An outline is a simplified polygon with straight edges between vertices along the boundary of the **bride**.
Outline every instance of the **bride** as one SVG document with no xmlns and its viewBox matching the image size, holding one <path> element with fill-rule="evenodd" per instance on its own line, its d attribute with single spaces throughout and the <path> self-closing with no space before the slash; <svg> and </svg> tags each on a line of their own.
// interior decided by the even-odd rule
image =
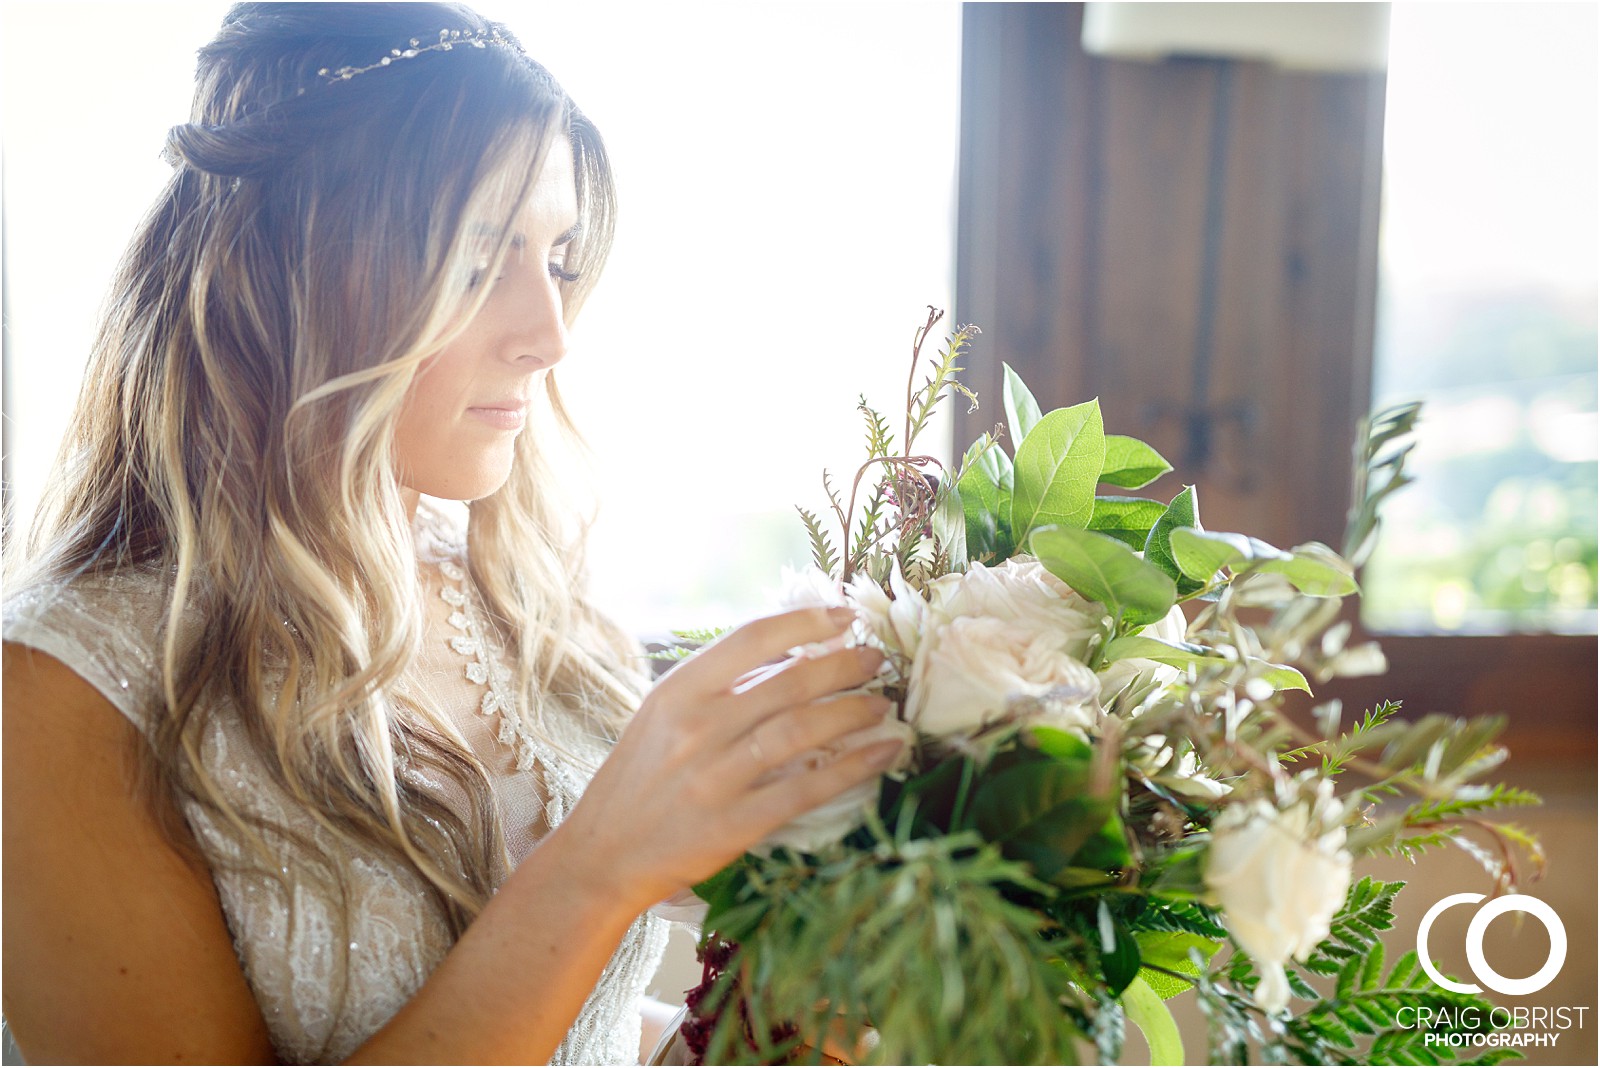
<svg viewBox="0 0 1600 1068">
<path fill-rule="evenodd" d="M 774 779 L 773 769 L 880 722 L 886 701 L 848 694 L 879 667 L 859 650 L 782 657 L 840 634 L 848 620 L 813 608 L 754 621 L 647 689 L 634 646 L 584 595 L 582 529 L 556 495 L 548 444 L 571 432 L 553 376 L 571 322 L 607 256 L 613 189 L 599 133 L 507 32 L 458 4 L 237 4 L 201 54 L 193 120 L 169 133 L 173 177 L 134 237 L 116 278 L 74 418 L 23 560 L 10 559 L 4 614 L 4 1012 L 25 1056 L 42 1062 L 631 1062 L 638 1056 L 640 996 L 662 950 L 664 925 L 647 910 L 711 873 L 769 831 L 891 764 L 901 743 L 874 742 Z M 465 522 L 438 500 L 470 502 Z"/>
</svg>

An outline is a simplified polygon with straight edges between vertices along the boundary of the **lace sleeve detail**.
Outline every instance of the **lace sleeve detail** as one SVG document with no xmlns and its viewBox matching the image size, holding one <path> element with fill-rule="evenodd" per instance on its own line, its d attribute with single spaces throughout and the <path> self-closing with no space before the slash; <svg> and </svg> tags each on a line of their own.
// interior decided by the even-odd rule
<svg viewBox="0 0 1600 1068">
<path fill-rule="evenodd" d="M 3 615 L 3 640 L 38 650 L 58 659 L 101 693 L 144 734 L 153 727 L 152 710 L 158 706 L 162 692 L 160 662 L 166 603 L 164 575 L 151 571 L 122 571 L 106 575 L 84 576 L 70 583 L 28 588 L 6 599 Z"/>
</svg>

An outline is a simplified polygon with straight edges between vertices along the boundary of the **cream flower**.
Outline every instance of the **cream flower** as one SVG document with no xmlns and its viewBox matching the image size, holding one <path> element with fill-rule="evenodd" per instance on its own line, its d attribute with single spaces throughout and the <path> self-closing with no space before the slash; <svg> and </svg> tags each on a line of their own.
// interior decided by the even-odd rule
<svg viewBox="0 0 1600 1068">
<path fill-rule="evenodd" d="M 863 574 L 857 573 L 844 588 L 850 603 L 856 608 L 866 632 L 897 662 L 909 662 L 914 658 L 928 623 L 928 601 L 906 582 L 897 565 L 890 575 L 890 592 L 886 593 L 875 581 Z"/>
<path fill-rule="evenodd" d="M 1093 643 L 1106 637 L 1110 622 L 1102 606 L 1083 598 L 1033 558 L 1019 554 L 994 567 L 973 563 L 966 572 L 946 575 L 930 585 L 930 616 L 935 625 L 962 617 L 986 617 L 999 619 L 1052 637 L 1064 653 L 1081 662 L 1087 661 Z"/>
<path fill-rule="evenodd" d="M 847 601 L 840 583 L 814 565 L 796 570 L 786 564 L 782 569 L 777 603 L 784 609 L 815 607 L 831 608 L 845 605 Z M 797 651 L 799 655 L 808 657 L 821 656 L 854 645 L 852 631 L 848 630 L 838 636 L 823 642 L 813 643 L 800 647 Z"/>
<path fill-rule="evenodd" d="M 817 606 L 824 607 L 834 607 L 844 605 L 846 600 L 838 582 L 812 564 L 798 570 L 786 564 L 781 569 L 780 587 L 776 602 L 784 609 L 794 609 Z"/>
<path fill-rule="evenodd" d="M 1229 809 L 1214 824 L 1204 875 L 1205 883 L 1222 910 L 1224 921 L 1235 943 L 1254 960 L 1263 978 L 1255 994 L 1258 1005 L 1269 1014 L 1285 1011 L 1290 995 L 1284 964 L 1291 959 L 1303 960 L 1329 933 L 1331 920 L 1343 904 L 1351 882 L 1352 858 L 1346 848 L 1342 809 L 1332 796 L 1332 783 L 1323 781 L 1316 801 L 1299 801 L 1281 809 L 1265 798 Z"/>
<path fill-rule="evenodd" d="M 1013 714 L 1015 703 L 1028 698 L 1043 702 L 1045 713 L 1029 717 L 1043 723 L 1082 730 L 1094 722 L 1092 701 L 1098 689 L 1094 673 L 1063 649 L 1062 633 L 995 617 L 959 616 L 925 634 L 913 663 L 906 703 L 906 719 L 921 733 L 937 737 L 968 736 Z"/>
</svg>

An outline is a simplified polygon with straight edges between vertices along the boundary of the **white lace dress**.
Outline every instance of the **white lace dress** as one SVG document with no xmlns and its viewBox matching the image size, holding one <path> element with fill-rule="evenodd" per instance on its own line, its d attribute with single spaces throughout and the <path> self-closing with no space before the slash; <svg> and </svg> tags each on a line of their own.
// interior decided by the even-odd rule
<svg viewBox="0 0 1600 1068">
<path fill-rule="evenodd" d="M 184 813 L 210 867 L 246 978 L 264 1015 L 279 1058 L 292 1064 L 341 1061 L 384 1024 L 417 990 L 451 947 L 450 931 L 419 875 L 385 855 L 333 846 L 327 834 L 283 793 L 254 755 L 236 718 L 219 714 L 205 741 L 205 767 L 235 806 L 294 831 L 341 870 L 346 899 L 330 899 L 317 880 L 298 877 L 315 860 L 312 854 L 275 837 L 268 840 L 284 879 L 268 875 L 232 831 L 192 805 Z M 502 652 L 483 620 L 465 573 L 465 534 L 443 510 L 424 501 L 415 524 L 419 570 L 431 609 L 423 655 L 404 683 L 426 692 L 449 716 L 492 777 L 513 863 L 519 861 L 568 813 L 585 786 L 587 775 L 528 727 L 510 696 Z M 167 575 L 146 569 L 79 580 L 63 587 L 10 597 L 4 607 L 3 638 L 53 655 L 98 689 L 143 732 L 149 730 L 148 710 L 161 694 L 159 663 Z M 660 961 L 668 923 L 648 914 L 636 919 L 555 1055 L 553 1063 L 632 1064 L 638 1061 L 639 999 Z M 597 764 L 606 746 L 574 713 L 551 716 L 560 748 Z"/>
</svg>

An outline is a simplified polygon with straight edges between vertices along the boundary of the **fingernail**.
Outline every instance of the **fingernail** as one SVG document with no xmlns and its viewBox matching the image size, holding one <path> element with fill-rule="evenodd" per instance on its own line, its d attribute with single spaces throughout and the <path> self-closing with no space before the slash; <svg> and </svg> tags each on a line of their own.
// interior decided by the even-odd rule
<svg viewBox="0 0 1600 1068">
<path fill-rule="evenodd" d="M 895 702 L 888 698 L 878 694 L 872 701 L 871 706 L 873 711 L 880 716 L 886 716 L 896 707 Z"/>
<path fill-rule="evenodd" d="M 862 646 L 857 648 L 857 656 L 862 668 L 875 672 L 884 662 L 883 654 L 876 649 L 869 646 Z"/>
<path fill-rule="evenodd" d="M 854 621 L 856 617 L 856 613 L 854 609 L 847 606 L 834 607 L 828 611 L 828 618 L 835 626 L 843 626 Z"/>
</svg>

